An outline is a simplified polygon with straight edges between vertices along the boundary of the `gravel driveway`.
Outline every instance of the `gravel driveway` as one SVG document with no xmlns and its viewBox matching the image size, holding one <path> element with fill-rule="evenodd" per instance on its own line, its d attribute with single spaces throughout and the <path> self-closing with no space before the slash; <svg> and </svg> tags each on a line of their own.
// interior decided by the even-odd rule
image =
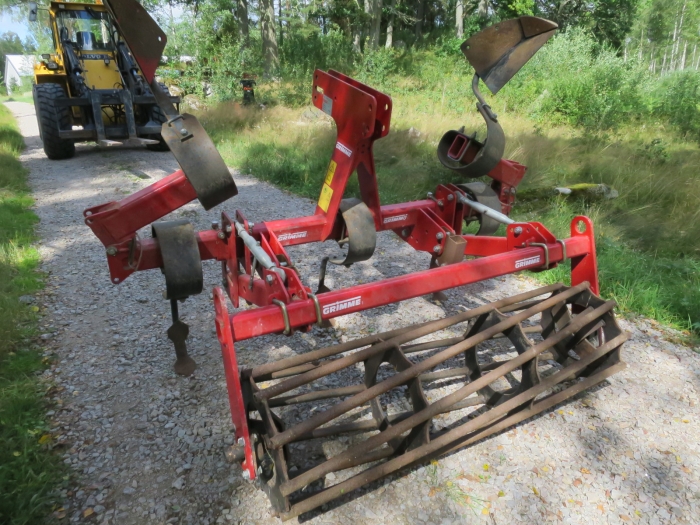
<svg viewBox="0 0 700 525">
<path fill-rule="evenodd" d="M 218 264 L 205 264 L 205 291 L 181 306 L 182 317 L 190 326 L 190 350 L 200 366 L 193 378 L 180 378 L 171 371 L 175 353 L 164 332 L 170 324 L 168 303 L 162 299 L 163 278 L 157 271 L 134 275 L 117 287 L 110 284 L 103 247 L 82 220 L 83 208 L 121 198 L 173 172 L 178 166 L 170 154 L 137 149 L 101 150 L 91 145 L 79 145 L 75 159 L 49 162 L 42 150 L 31 104 L 6 103 L 16 116 L 28 146 L 21 158 L 29 170 L 36 201 L 43 266 L 48 275 L 41 336 L 55 364 L 44 375 L 58 408 L 50 413 L 54 435 L 77 483 L 64 497 L 61 523 L 159 524 L 280 523 L 271 513 L 266 496 L 242 478 L 240 468 L 225 462 L 223 450 L 232 440 L 229 409 L 219 347 L 215 335 L 210 289 L 221 279 Z M 620 322 L 632 335 L 623 352 L 629 367 L 592 391 L 542 416 L 432 464 L 392 478 L 306 518 L 312 523 L 445 523 L 581 523 L 700 523 L 700 408 L 700 354 L 668 341 L 650 322 Z M 335 330 L 259 338 L 236 346 L 243 366 L 318 346 L 445 315 L 535 287 L 525 276 L 510 276 L 451 291 L 442 306 L 420 299 L 341 318 Z M 375 258 L 346 271 L 331 268 L 327 284 L 335 287 L 426 268 L 428 255 L 413 252 L 390 234 L 381 233 Z M 314 202 L 285 193 L 253 178 L 236 175 L 240 193 L 226 208 L 241 208 L 253 222 L 313 213 Z M 315 285 L 320 257 L 335 251 L 331 243 L 291 250 L 304 281 Z M 187 218 L 203 230 L 221 210 L 206 212 L 194 202 L 172 215 Z"/>
</svg>

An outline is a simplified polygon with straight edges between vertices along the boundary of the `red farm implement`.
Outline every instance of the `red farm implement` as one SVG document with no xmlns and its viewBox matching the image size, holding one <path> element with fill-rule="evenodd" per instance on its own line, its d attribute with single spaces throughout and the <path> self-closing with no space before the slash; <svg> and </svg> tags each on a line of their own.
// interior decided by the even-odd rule
<svg viewBox="0 0 700 525">
<path fill-rule="evenodd" d="M 598 383 L 624 367 L 619 354 L 626 337 L 614 319 L 614 303 L 599 298 L 593 226 L 588 217 L 574 217 L 569 238 L 559 239 L 539 222 L 515 222 L 508 217 L 526 167 L 502 158 L 506 139 L 497 118 L 478 92 L 480 78 L 495 94 L 549 38 L 557 27 L 545 20 L 525 16 L 490 27 L 466 41 L 462 49 L 476 71 L 472 87 L 489 133 L 483 143 L 459 130 L 446 133 L 438 147 L 439 161 L 472 182 L 440 185 L 423 201 L 381 205 L 372 151 L 374 142 L 390 133 L 392 98 L 334 70 L 314 72 L 311 102 L 336 122 L 337 138 L 313 216 L 251 223 L 241 212 L 223 213 L 214 229 L 197 232 L 185 221 L 155 221 L 197 198 L 209 208 L 236 193 L 232 178 L 221 175 L 213 186 L 200 183 L 201 170 L 180 170 L 127 198 L 85 210 L 85 221 L 105 246 L 112 282 L 118 284 L 134 272 L 161 268 L 166 278 L 166 294 L 172 305 L 173 324 L 167 332 L 177 351 L 176 372 L 189 375 L 196 366 L 186 352 L 187 325 L 178 319 L 177 301 L 203 291 L 202 260 L 216 260 L 222 264 L 223 286 L 215 288 L 216 330 L 221 347 L 237 444 L 227 451 L 229 459 L 240 461 L 244 477 L 260 483 L 281 519 L 292 518 L 402 469 L 451 452 L 542 412 Z M 571 286 L 551 285 L 444 318 L 369 336 L 245 369 L 238 367 L 236 343 L 267 334 L 286 335 L 329 324 L 330 319 L 525 270 L 545 271 L 567 261 L 571 266 Z M 431 264 L 425 270 L 330 291 L 323 282 L 328 263 L 347 266 L 373 257 L 377 232 L 390 230 L 417 251 L 430 254 Z M 335 239 L 347 249 L 343 258 L 321 261 L 317 293 L 301 280 L 286 247 Z M 304 442 L 329 439 L 346 435 L 345 448 L 310 465 L 299 446 Z M 361 199 L 343 198 L 347 182 L 356 172 Z M 426 388 L 447 379 L 449 386 L 439 398 L 429 401 Z M 236 309 L 242 300 L 258 307 L 229 314 L 228 299 Z M 479 221 L 478 234 L 462 234 L 464 222 Z M 173 151 L 188 151 L 187 137 L 162 133 L 182 142 Z M 140 239 L 135 232 L 152 223 L 153 237 Z M 386 406 L 399 398 L 407 410 L 391 413 Z M 449 425 L 436 429 L 434 418 L 447 418 Z M 505 223 L 505 236 L 492 235 Z"/>
</svg>

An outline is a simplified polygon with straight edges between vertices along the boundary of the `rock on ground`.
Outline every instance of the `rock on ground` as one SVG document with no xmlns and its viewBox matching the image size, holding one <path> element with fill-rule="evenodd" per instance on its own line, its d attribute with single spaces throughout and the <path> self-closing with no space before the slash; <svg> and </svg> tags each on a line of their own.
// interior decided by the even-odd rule
<svg viewBox="0 0 700 525">
<path fill-rule="evenodd" d="M 64 495 L 65 523 L 148 524 L 276 523 L 265 495 L 242 479 L 240 468 L 225 463 L 224 448 L 232 442 L 230 417 L 210 292 L 220 279 L 218 264 L 205 263 L 205 293 L 185 301 L 180 310 L 191 328 L 189 346 L 200 367 L 192 379 L 179 378 L 172 372 L 173 351 L 164 331 L 170 326 L 169 305 L 161 298 L 165 283 L 159 272 L 138 273 L 116 287 L 109 280 L 104 249 L 83 221 L 83 209 L 128 195 L 178 168 L 171 155 L 139 149 L 103 149 L 81 144 L 74 159 L 53 162 L 44 157 L 31 104 L 7 103 L 19 122 L 28 147 L 20 158 L 29 170 L 39 218 L 40 251 L 49 282 L 40 302 L 45 314 L 41 337 L 54 364 L 44 375 L 58 408 L 50 413 L 53 433 L 78 484 Z M 700 415 L 698 409 L 700 355 L 671 342 L 650 322 L 621 322 L 632 336 L 623 353 L 629 367 L 589 393 L 536 418 L 439 461 L 375 485 L 309 518 L 314 523 L 435 523 L 530 523 L 698 523 L 700 519 Z M 335 330 L 299 335 L 262 337 L 236 346 L 242 366 L 266 361 L 291 350 L 358 336 L 368 329 L 382 330 L 444 315 L 534 287 L 525 277 L 513 276 L 452 290 L 442 306 L 420 299 L 342 318 Z M 313 213 L 314 203 L 237 174 L 240 195 L 225 205 L 229 211 L 240 207 L 253 222 Z M 347 271 L 331 269 L 330 287 L 427 268 L 427 255 L 414 253 L 391 234 L 380 234 L 376 257 Z M 336 250 L 330 243 L 291 250 L 305 282 L 315 285 L 320 257 Z M 222 208 L 206 212 L 195 202 L 173 213 L 171 217 L 186 217 L 199 229 L 207 228 Z"/>
</svg>

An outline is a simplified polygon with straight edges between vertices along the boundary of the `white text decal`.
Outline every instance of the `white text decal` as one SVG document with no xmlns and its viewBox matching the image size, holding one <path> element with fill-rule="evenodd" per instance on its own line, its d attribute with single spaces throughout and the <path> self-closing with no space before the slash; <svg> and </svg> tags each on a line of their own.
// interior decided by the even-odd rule
<svg viewBox="0 0 700 525">
<path fill-rule="evenodd" d="M 351 157 L 352 155 L 352 150 L 351 150 L 344 145 L 338 141 L 336 144 L 336 148 L 346 155 L 346 156 Z"/>
<path fill-rule="evenodd" d="M 337 312 L 357 306 L 361 305 L 361 295 L 353 298 L 329 304 L 323 307 L 323 314 L 326 315 L 332 313 Z"/>
<path fill-rule="evenodd" d="M 516 261 L 515 264 L 515 268 L 518 269 L 527 266 L 540 263 L 541 261 L 541 257 L 540 255 L 528 258 Z"/>
<path fill-rule="evenodd" d="M 408 214 L 403 214 L 394 216 L 388 217 L 383 218 L 383 223 L 386 224 L 394 222 L 397 222 L 405 220 L 408 218 Z"/>
<path fill-rule="evenodd" d="M 289 233 L 285 233 L 278 236 L 278 240 L 280 241 L 284 241 L 297 239 L 304 238 L 307 236 L 307 231 L 301 231 L 303 232 Z"/>
</svg>

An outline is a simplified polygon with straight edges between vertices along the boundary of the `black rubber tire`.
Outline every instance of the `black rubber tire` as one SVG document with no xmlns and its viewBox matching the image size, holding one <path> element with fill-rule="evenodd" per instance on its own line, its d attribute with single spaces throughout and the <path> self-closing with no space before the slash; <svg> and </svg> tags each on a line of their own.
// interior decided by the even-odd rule
<svg viewBox="0 0 700 525">
<path fill-rule="evenodd" d="M 70 129 L 72 124 L 72 116 L 68 107 L 60 108 L 55 108 L 54 99 L 63 98 L 66 94 L 62 86 L 52 83 L 34 85 L 33 93 L 37 119 L 44 151 L 48 158 L 52 160 L 61 160 L 71 158 L 75 155 L 75 144 L 73 140 L 59 138 L 59 126 L 64 129 Z"/>
<path fill-rule="evenodd" d="M 147 137 L 155 140 L 159 140 L 158 144 L 146 145 L 147 149 L 160 152 L 169 151 L 169 147 L 160 134 Z M 166 116 L 158 105 L 153 105 L 150 110 L 150 116 L 153 121 L 157 123 L 162 124 L 168 120 Z M 169 90 L 165 84 L 159 83 L 160 87 L 167 93 L 169 94 Z"/>
</svg>

